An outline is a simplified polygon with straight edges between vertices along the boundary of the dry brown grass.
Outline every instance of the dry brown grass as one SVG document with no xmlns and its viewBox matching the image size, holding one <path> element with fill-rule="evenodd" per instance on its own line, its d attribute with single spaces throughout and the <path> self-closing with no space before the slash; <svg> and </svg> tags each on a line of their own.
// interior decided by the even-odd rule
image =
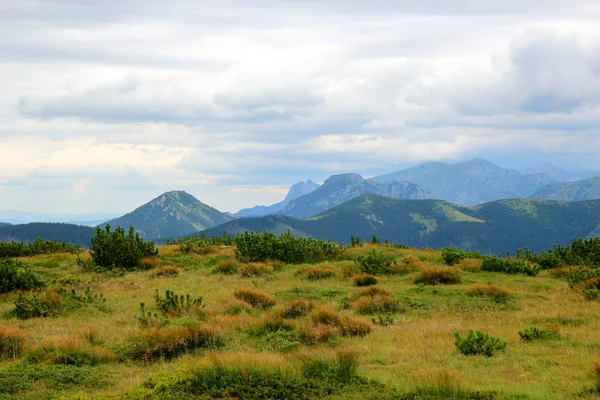
<svg viewBox="0 0 600 400">
<path fill-rule="evenodd" d="M 318 280 L 331 278 L 335 276 L 335 271 L 333 267 L 325 265 L 327 266 L 311 266 L 304 268 L 303 273 L 308 280 L 314 281 Z"/>
<path fill-rule="evenodd" d="M 303 342 L 307 344 L 312 344 L 323 343 L 328 342 L 340 334 L 340 329 L 336 326 L 334 326 L 318 323 L 315 324 L 306 324 L 302 327 L 300 331 Z"/>
<path fill-rule="evenodd" d="M 594 362 L 593 369 L 592 369 L 595 380 L 595 390 L 598 392 L 600 392 L 600 360 L 598 360 Z"/>
<path fill-rule="evenodd" d="M 482 260 L 478 259 L 462 259 L 458 265 L 457 265 L 461 270 L 469 272 L 475 272 L 480 270 L 482 265 Z"/>
<path fill-rule="evenodd" d="M 273 273 L 274 270 L 272 266 L 261 263 L 248 263 L 246 264 L 242 264 L 238 266 L 238 271 L 241 276 L 245 278 L 262 277 Z"/>
<path fill-rule="evenodd" d="M 143 257 L 140 259 L 140 263 L 145 269 L 149 269 L 157 267 L 161 262 L 160 258 L 155 256 L 145 256 L 147 257 Z"/>
<path fill-rule="evenodd" d="M 422 268 L 418 275 L 414 278 L 413 283 L 421 283 L 427 285 L 450 284 L 456 284 L 461 282 L 461 278 L 456 269 L 452 267 L 440 268 L 424 267 L 426 268 Z"/>
<path fill-rule="evenodd" d="M 14 360 L 20 357 L 23 351 L 24 344 L 27 338 L 24 333 L 17 329 L 13 329 L 5 327 L 0 326 L 0 361 L 9 360 Z"/>
<path fill-rule="evenodd" d="M 359 291 L 357 297 L 366 297 L 382 296 L 387 296 L 391 293 L 385 289 L 382 288 L 377 286 L 370 286 L 365 288 L 364 288 Z"/>
<path fill-rule="evenodd" d="M 383 294 L 379 294 L 372 296 L 365 296 L 361 297 L 353 304 L 353 308 L 359 313 L 364 315 L 368 314 L 391 313 L 395 313 L 403 310 L 402 303 L 398 300 Z"/>
<path fill-rule="evenodd" d="M 551 277 L 560 279 L 565 278 L 566 278 L 573 272 L 578 270 L 578 267 L 556 267 L 558 268 L 553 268 L 548 270 L 548 273 Z"/>
<path fill-rule="evenodd" d="M 290 302 L 285 305 L 281 313 L 284 318 L 298 318 L 306 315 L 312 311 L 315 306 L 315 302 L 301 299 L 297 299 Z"/>
<path fill-rule="evenodd" d="M 175 277 L 179 275 L 180 274 L 182 270 L 180 268 L 172 266 L 163 266 L 153 269 L 151 272 L 153 276 L 161 278 L 171 277 Z"/>
<path fill-rule="evenodd" d="M 239 263 L 234 259 L 229 258 L 219 262 L 215 267 L 213 271 L 219 273 L 226 275 L 232 275 L 238 272 L 238 267 Z"/>
<path fill-rule="evenodd" d="M 26 358 L 30 361 L 42 364 L 53 364 L 58 365 L 62 364 L 79 365 L 96 365 L 113 362 L 117 360 L 116 354 L 98 345 L 93 345 L 86 343 L 75 337 L 67 337 L 67 338 L 48 340 L 34 347 L 26 349 Z"/>
<path fill-rule="evenodd" d="M 276 299 L 274 297 L 267 293 L 256 290 L 250 289 L 239 289 L 234 292 L 234 297 L 247 303 L 258 309 L 265 309 L 273 307 L 276 303 Z"/>
<path fill-rule="evenodd" d="M 376 276 L 364 273 L 359 275 L 355 275 L 352 279 L 354 285 L 357 286 L 362 287 L 375 285 L 377 284 L 379 280 Z"/>
<path fill-rule="evenodd" d="M 320 309 L 310 313 L 310 318 L 315 326 L 324 325 L 338 328 L 340 333 L 344 336 L 364 336 L 371 331 L 371 324 L 365 321 L 341 315 L 325 309 Z"/>
<path fill-rule="evenodd" d="M 511 292 L 506 288 L 495 285 L 476 284 L 466 289 L 463 293 L 467 296 L 472 297 L 483 297 L 490 298 L 496 301 L 506 301 L 511 296 Z"/>
<path fill-rule="evenodd" d="M 390 273 L 398 274 L 402 275 L 407 274 L 414 272 L 427 265 L 427 264 L 422 261 L 417 257 L 413 255 L 407 255 L 397 262 L 389 267 Z"/>
</svg>

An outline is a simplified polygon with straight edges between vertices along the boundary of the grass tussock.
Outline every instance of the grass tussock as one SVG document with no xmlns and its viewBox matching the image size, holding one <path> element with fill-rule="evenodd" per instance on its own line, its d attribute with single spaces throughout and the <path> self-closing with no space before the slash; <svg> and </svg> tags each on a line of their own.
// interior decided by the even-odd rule
<svg viewBox="0 0 600 400">
<path fill-rule="evenodd" d="M 140 265 L 145 269 L 150 269 L 155 268 L 159 265 L 161 261 L 159 257 L 155 256 L 145 256 L 140 259 Z"/>
<path fill-rule="evenodd" d="M 476 272 L 481 270 L 482 262 L 482 260 L 478 259 L 471 258 L 467 258 L 462 260 L 461 260 L 458 266 L 461 270 L 468 272 Z"/>
<path fill-rule="evenodd" d="M 26 354 L 26 360 L 39 364 L 63 365 L 86 366 L 93 366 L 116 361 L 116 355 L 110 351 L 100 346 L 94 346 L 76 339 L 70 339 L 56 343 L 43 343 L 35 347 L 28 350 Z"/>
<path fill-rule="evenodd" d="M 227 275 L 233 275 L 237 273 L 238 271 L 238 267 L 239 263 L 234 259 L 230 258 L 221 261 L 214 267 L 213 272 L 222 274 Z"/>
<path fill-rule="evenodd" d="M 291 332 L 295 330 L 294 324 L 280 317 L 273 316 L 269 316 L 260 320 L 249 327 L 248 331 L 251 335 L 256 336 L 262 336 L 269 333 L 282 332 Z"/>
<path fill-rule="evenodd" d="M 310 266 L 305 268 L 303 272 L 304 276 L 310 281 L 314 281 L 331 278 L 335 276 L 335 271 L 332 266 L 327 265 L 325 266 Z"/>
<path fill-rule="evenodd" d="M 387 295 L 378 294 L 374 296 L 364 296 L 359 298 L 353 305 L 353 307 L 357 313 L 365 315 L 372 314 L 384 314 L 401 312 L 405 309 L 400 301 Z"/>
<path fill-rule="evenodd" d="M 494 301 L 499 302 L 506 302 L 511 296 L 511 292 L 507 289 L 503 287 L 495 285 L 475 284 L 469 288 L 464 291 L 464 294 L 469 297 L 479 297 L 488 298 Z"/>
<path fill-rule="evenodd" d="M 21 356 L 23 352 L 24 344 L 26 341 L 26 336 L 19 330 L 15 329 L 5 328 L 0 326 L 0 361 L 13 360 L 17 359 Z"/>
<path fill-rule="evenodd" d="M 387 290 L 380 287 L 374 286 L 370 286 L 360 290 L 358 294 L 358 297 L 368 297 L 383 296 L 387 296 L 390 294 Z"/>
<path fill-rule="evenodd" d="M 273 307 L 276 303 L 276 299 L 272 296 L 266 293 L 257 290 L 249 289 L 239 289 L 234 292 L 234 297 L 251 305 L 255 308 L 260 309 L 267 309 Z"/>
<path fill-rule="evenodd" d="M 197 325 L 163 328 L 159 328 L 147 329 L 130 337 L 127 342 L 120 350 L 119 355 L 122 360 L 132 360 L 151 361 L 159 359 L 169 360 L 196 349 L 214 349 L 223 346 L 224 342 L 220 334 L 213 328 L 195 324 Z"/>
<path fill-rule="evenodd" d="M 298 318 L 304 316 L 308 314 L 313 310 L 315 306 L 314 302 L 302 299 L 298 299 L 290 302 L 285 305 L 281 313 L 282 317 L 290 319 Z"/>
<path fill-rule="evenodd" d="M 245 278 L 263 277 L 272 274 L 274 270 L 272 266 L 261 263 L 255 262 L 253 263 L 242 264 L 238 266 L 238 271 L 240 275 Z"/>
<path fill-rule="evenodd" d="M 400 260 L 396 263 L 391 265 L 389 268 L 389 272 L 394 274 L 403 275 L 411 273 L 416 271 L 422 268 L 426 265 L 421 259 L 413 255 L 407 255 Z"/>
<path fill-rule="evenodd" d="M 551 277 L 559 279 L 565 279 L 569 277 L 572 273 L 577 271 L 580 268 L 576 267 L 555 267 L 557 268 L 552 268 L 548 270 L 548 273 Z"/>
<path fill-rule="evenodd" d="M 219 311 L 226 315 L 248 315 L 252 314 L 254 310 L 252 306 L 248 303 L 244 301 L 234 298 L 232 299 L 225 299 L 221 304 L 221 308 L 217 311 Z"/>
<path fill-rule="evenodd" d="M 597 393 L 600 393 L 600 360 L 598 360 L 594 363 L 592 371 L 595 379 L 595 388 L 594 388 Z"/>
<path fill-rule="evenodd" d="M 314 325 L 317 326 L 323 325 L 337 328 L 343 336 L 357 336 L 361 337 L 370 333 L 372 327 L 370 323 L 362 320 L 352 318 L 347 316 L 342 316 L 329 310 L 319 309 L 310 314 L 310 318 Z"/>
<path fill-rule="evenodd" d="M 355 275 L 352 279 L 352 281 L 355 286 L 362 287 L 372 286 L 377 284 L 379 280 L 376 276 L 368 274 L 361 274 L 359 275 Z"/>
<path fill-rule="evenodd" d="M 414 278 L 413 282 L 417 284 L 431 285 L 446 284 L 457 284 L 461 282 L 460 276 L 456 269 L 452 267 L 442 268 L 438 268 L 426 267 L 422 268 L 418 275 Z"/>
<path fill-rule="evenodd" d="M 164 266 L 153 269 L 151 272 L 154 277 L 161 278 L 167 278 L 176 277 L 181 273 L 181 269 L 177 267 L 173 266 Z"/>
</svg>

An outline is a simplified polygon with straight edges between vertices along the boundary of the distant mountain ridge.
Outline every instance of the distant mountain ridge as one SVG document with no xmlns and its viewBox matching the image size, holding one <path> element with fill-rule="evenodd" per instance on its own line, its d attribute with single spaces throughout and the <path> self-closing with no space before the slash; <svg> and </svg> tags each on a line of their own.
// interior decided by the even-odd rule
<svg viewBox="0 0 600 400">
<path fill-rule="evenodd" d="M 397 181 L 382 183 L 373 182 L 366 180 L 359 174 L 352 173 L 348 174 L 334 175 L 325 181 L 323 185 L 310 193 L 299 197 L 291 201 L 280 210 L 278 214 L 289 216 L 300 219 L 307 218 L 329 209 L 345 202 L 351 199 L 369 193 L 373 193 L 392 198 L 401 199 L 424 199 L 430 197 L 428 193 L 415 184 L 410 182 L 401 182 Z"/>
<path fill-rule="evenodd" d="M 542 188 L 531 195 L 530 198 L 555 200 L 560 201 L 582 201 L 587 200 L 600 199 L 600 176 L 572 182 L 558 182 L 552 183 Z"/>
<path fill-rule="evenodd" d="M 318 188 L 320 186 L 309 179 L 304 182 L 299 182 L 293 185 L 288 192 L 283 201 L 274 204 L 270 206 L 256 206 L 251 208 L 243 209 L 237 212 L 235 216 L 242 217 L 249 217 L 270 215 L 278 213 L 281 209 L 291 201 L 295 199 L 311 192 Z"/>
<path fill-rule="evenodd" d="M 525 174 L 514 170 L 502 168 L 488 161 L 480 159 L 475 159 L 470 161 L 453 164 L 449 164 L 437 162 L 422 164 L 412 168 L 370 178 L 370 181 L 381 183 L 396 181 L 408 181 L 418 185 L 434 197 L 462 205 L 475 205 L 501 199 L 528 197 L 537 190 L 555 181 L 547 173 L 539 173 Z"/>
<path fill-rule="evenodd" d="M 535 167 L 530 168 L 526 171 L 529 173 L 544 173 L 548 174 L 551 178 L 558 182 L 569 182 L 587 179 L 597 176 L 600 176 L 600 171 L 589 170 L 581 171 L 569 171 L 559 167 L 550 162 L 547 162 Z"/>
<path fill-rule="evenodd" d="M 195 233 L 231 221 L 235 217 L 219 211 L 201 202 L 193 196 L 184 191 L 171 191 L 163 194 L 123 216 L 106 222 L 114 227 L 119 226 L 126 228 L 133 226 L 142 237 L 149 239 L 180 236 Z"/>
<path fill-rule="evenodd" d="M 532 251 L 543 251 L 557 244 L 567 244 L 574 238 L 586 238 L 600 235 L 600 200 L 571 203 L 530 199 L 512 199 L 496 201 L 472 207 L 463 207 L 441 200 L 403 200 L 393 199 L 374 194 L 368 194 L 356 198 L 311 218 L 299 220 L 285 216 L 239 219 L 206 231 L 207 235 L 235 234 L 246 231 L 261 231 L 265 229 L 279 233 L 290 229 L 294 234 L 348 243 L 350 235 L 357 235 L 367 240 L 374 234 L 382 240 L 418 247 L 425 246 L 435 248 L 454 246 L 468 250 L 477 250 L 486 253 L 503 254 L 508 250 L 513 252 L 518 248 L 528 247 Z"/>
<path fill-rule="evenodd" d="M 65 241 L 69 243 L 87 247 L 91 244 L 90 239 L 96 232 L 95 228 L 65 223 L 29 223 L 27 224 L 12 225 L 0 227 L 0 242 L 6 242 L 15 241 L 28 243 L 38 238 L 50 241 L 56 238 L 60 241 Z"/>
</svg>

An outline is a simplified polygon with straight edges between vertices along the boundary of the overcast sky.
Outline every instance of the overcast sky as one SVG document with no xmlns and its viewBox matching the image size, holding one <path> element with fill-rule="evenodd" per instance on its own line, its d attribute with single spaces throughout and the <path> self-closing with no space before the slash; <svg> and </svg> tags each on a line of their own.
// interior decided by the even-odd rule
<svg viewBox="0 0 600 400">
<path fill-rule="evenodd" d="M 477 157 L 486 158 L 503 166 L 521 168 L 546 161 L 571 169 L 600 169 L 600 3 L 596 0 L 368 0 L 275 1 L 1 0 L 0 13 L 0 210 L 77 213 L 129 211 L 167 190 L 185 190 L 218 209 L 231 212 L 257 204 L 270 204 L 282 199 L 291 184 L 309 178 L 319 182 L 336 173 L 355 172 L 370 176 L 429 161 L 453 162 Z"/>
</svg>

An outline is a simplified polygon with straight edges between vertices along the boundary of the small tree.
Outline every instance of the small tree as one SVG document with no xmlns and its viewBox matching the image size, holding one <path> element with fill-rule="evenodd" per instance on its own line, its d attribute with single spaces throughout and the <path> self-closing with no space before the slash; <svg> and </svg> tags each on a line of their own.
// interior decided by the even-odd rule
<svg viewBox="0 0 600 400">
<path fill-rule="evenodd" d="M 135 232 L 133 226 L 130 227 L 127 236 L 123 227 L 117 227 L 112 233 L 108 223 L 103 231 L 99 226 L 97 229 L 96 235 L 91 238 L 91 244 L 90 253 L 93 263 L 100 268 L 109 270 L 118 268 L 130 270 L 137 267 L 142 257 L 158 255 L 158 251 L 155 247 L 153 242 L 143 240 L 138 233 Z"/>
</svg>

